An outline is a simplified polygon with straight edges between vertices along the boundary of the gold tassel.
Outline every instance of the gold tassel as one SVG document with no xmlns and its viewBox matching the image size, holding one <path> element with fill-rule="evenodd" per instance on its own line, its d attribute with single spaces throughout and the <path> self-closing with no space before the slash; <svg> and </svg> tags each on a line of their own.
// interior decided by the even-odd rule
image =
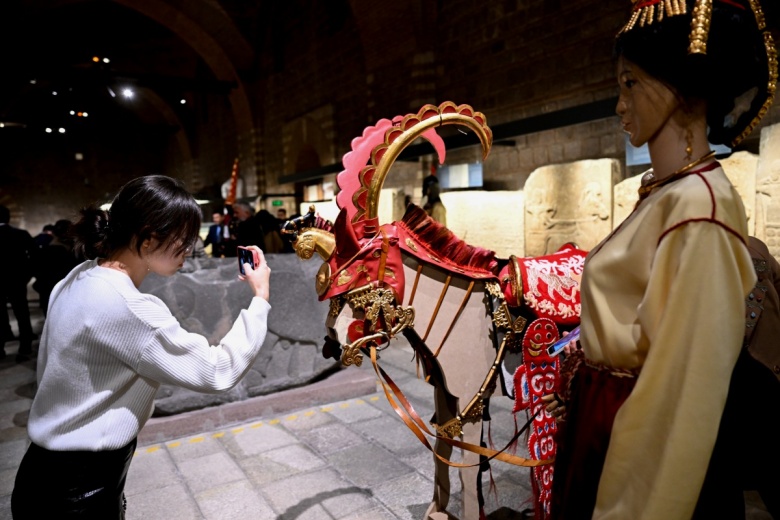
<svg viewBox="0 0 780 520">
<path fill-rule="evenodd" d="M 712 0 L 697 0 L 694 7 L 692 14 L 691 31 L 689 37 L 689 43 L 688 54 L 707 54 L 707 43 L 712 15 Z"/>
<path fill-rule="evenodd" d="M 760 4 L 757 0 L 749 0 L 750 7 L 753 12 L 756 19 L 757 24 L 760 31 L 764 31 L 766 27 L 766 22 L 764 14 Z"/>
</svg>

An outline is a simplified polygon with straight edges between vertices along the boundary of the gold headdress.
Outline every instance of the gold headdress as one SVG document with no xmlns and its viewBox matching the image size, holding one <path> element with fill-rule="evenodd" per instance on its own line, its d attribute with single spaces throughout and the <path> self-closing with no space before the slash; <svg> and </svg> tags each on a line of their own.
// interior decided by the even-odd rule
<svg viewBox="0 0 780 520">
<path fill-rule="evenodd" d="M 683 15 L 690 15 L 691 20 L 687 51 L 689 55 L 706 55 L 714 1 L 722 2 L 740 7 L 736 0 L 695 0 L 689 14 L 688 4 L 687 0 L 631 0 L 633 5 L 632 14 L 625 26 L 618 32 L 618 37 L 638 26 L 643 27 L 662 22 L 666 19 Z M 758 0 L 746 0 L 755 18 L 758 30 L 762 36 L 766 53 L 768 76 L 766 84 L 759 87 L 767 93 L 764 103 L 755 111 L 755 115 L 747 126 L 730 143 L 735 146 L 751 133 L 765 115 L 772 104 L 776 92 L 778 75 L 778 59 L 774 40 L 767 26 L 765 16 Z"/>
</svg>

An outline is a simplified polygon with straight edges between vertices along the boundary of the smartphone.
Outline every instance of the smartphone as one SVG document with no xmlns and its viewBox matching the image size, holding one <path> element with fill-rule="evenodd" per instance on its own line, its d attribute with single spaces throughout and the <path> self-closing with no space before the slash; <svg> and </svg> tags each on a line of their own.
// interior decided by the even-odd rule
<svg viewBox="0 0 780 520">
<path fill-rule="evenodd" d="M 242 246 L 237 246 L 237 254 L 239 266 L 239 271 L 241 275 L 245 275 L 244 264 L 246 263 L 250 265 L 254 270 L 259 263 L 260 263 L 259 256 L 256 251 L 247 248 Z"/>
<path fill-rule="evenodd" d="M 547 353 L 551 356 L 555 356 L 561 353 L 564 347 L 570 342 L 578 340 L 580 335 L 580 327 L 578 326 L 571 331 L 570 331 L 568 335 L 564 336 L 558 340 L 547 349 Z"/>
</svg>

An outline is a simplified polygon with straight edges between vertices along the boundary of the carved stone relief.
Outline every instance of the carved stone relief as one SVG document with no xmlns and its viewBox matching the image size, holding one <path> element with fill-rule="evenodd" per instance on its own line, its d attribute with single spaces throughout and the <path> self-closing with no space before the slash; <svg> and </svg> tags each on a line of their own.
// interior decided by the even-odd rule
<svg viewBox="0 0 780 520">
<path fill-rule="evenodd" d="M 742 199 L 748 219 L 748 233 L 753 236 L 756 232 L 756 221 L 755 217 L 756 203 L 756 176 L 758 164 L 758 156 L 749 152 L 741 151 L 733 154 L 727 158 L 719 160 L 727 176 L 736 189 Z"/>
<path fill-rule="evenodd" d="M 755 235 L 766 243 L 771 254 L 776 257 L 780 257 L 780 125 L 772 125 L 762 129 L 760 143 L 760 154 L 756 178 L 756 226 Z"/>
<path fill-rule="evenodd" d="M 447 227 L 461 239 L 472 245 L 495 251 L 498 257 L 507 258 L 511 255 L 524 256 L 524 230 L 523 191 L 462 191 L 460 192 L 446 192 L 441 195 L 442 201 L 447 211 Z"/>
<path fill-rule="evenodd" d="M 554 253 L 566 242 L 573 242 L 582 249 L 589 250 L 612 230 L 612 188 L 619 177 L 619 162 L 611 158 L 545 166 L 532 172 L 525 184 L 525 256 L 536 256 Z"/>
<path fill-rule="evenodd" d="M 638 190 L 643 174 L 639 174 L 624 180 L 615 185 L 613 191 L 613 229 L 620 225 L 629 215 L 632 211 L 638 200 Z"/>
</svg>

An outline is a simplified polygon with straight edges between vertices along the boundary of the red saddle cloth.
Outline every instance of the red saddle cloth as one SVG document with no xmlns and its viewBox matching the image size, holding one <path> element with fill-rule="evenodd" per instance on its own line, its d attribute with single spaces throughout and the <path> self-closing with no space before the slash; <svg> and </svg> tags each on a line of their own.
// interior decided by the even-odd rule
<svg viewBox="0 0 780 520">
<path fill-rule="evenodd" d="M 555 457 L 556 451 L 555 435 L 557 431 L 556 419 L 543 409 L 546 405 L 542 400 L 543 396 L 558 391 L 560 369 L 558 356 L 548 356 L 547 348 L 560 337 L 556 324 L 550 318 L 538 318 L 527 326 L 522 343 L 524 363 L 519 366 L 514 376 L 515 392 L 515 405 L 513 412 L 527 410 L 534 418 L 527 444 L 530 458 L 534 460 L 545 460 Z M 553 464 L 531 468 L 531 480 L 535 501 L 535 520 L 545 520 L 550 514 L 553 474 Z"/>
<path fill-rule="evenodd" d="M 559 251 L 550 255 L 520 258 L 511 255 L 509 263 L 499 272 L 499 278 L 506 301 L 510 306 L 517 307 L 524 305 L 531 309 L 536 316 L 549 318 L 559 325 L 570 326 L 579 323 L 581 304 L 579 285 L 587 252 L 570 245 L 564 245 Z"/>
</svg>

